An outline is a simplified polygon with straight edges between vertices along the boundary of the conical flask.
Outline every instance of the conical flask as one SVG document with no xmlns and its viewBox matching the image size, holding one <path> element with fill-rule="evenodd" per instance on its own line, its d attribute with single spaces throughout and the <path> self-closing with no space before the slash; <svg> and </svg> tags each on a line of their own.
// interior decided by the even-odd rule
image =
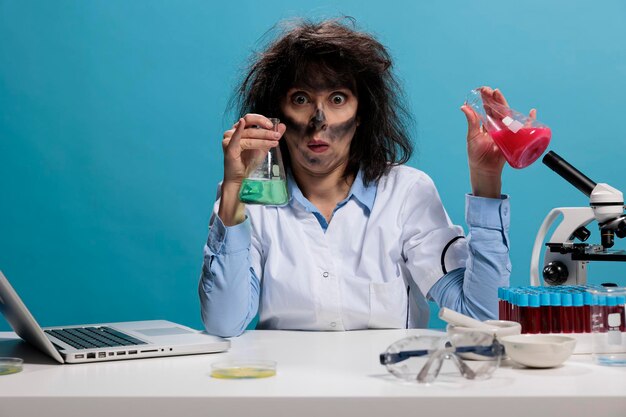
<svg viewBox="0 0 626 417">
<path fill-rule="evenodd" d="M 540 157 L 549 145 L 551 137 L 551 131 L 549 127 L 521 113 L 495 101 L 489 97 L 481 95 L 481 89 L 474 89 L 469 93 L 466 102 L 478 115 L 484 127 L 502 152 L 508 163 L 514 168 L 526 168 Z"/>
<path fill-rule="evenodd" d="M 278 205 L 285 205 L 288 201 L 288 195 L 285 172 L 279 145 L 270 149 L 266 154 L 264 159 L 259 159 L 250 172 L 247 178 L 243 180 L 239 195 L 240 201 L 247 204 Z M 275 118 L 268 119 L 273 123 L 273 130 L 277 131 L 280 120 Z"/>
</svg>

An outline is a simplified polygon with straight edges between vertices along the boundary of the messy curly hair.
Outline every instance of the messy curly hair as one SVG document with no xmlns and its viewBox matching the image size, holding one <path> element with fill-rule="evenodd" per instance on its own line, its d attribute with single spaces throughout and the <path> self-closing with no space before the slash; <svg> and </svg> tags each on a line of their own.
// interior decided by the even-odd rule
<svg viewBox="0 0 626 417">
<path fill-rule="evenodd" d="M 359 100 L 357 115 L 360 121 L 351 144 L 349 160 L 344 177 L 356 174 L 361 168 L 364 182 L 368 184 L 381 178 L 393 164 L 406 164 L 413 152 L 413 146 L 407 132 L 412 120 L 407 110 L 401 88 L 392 71 L 392 61 L 387 49 L 370 34 L 356 30 L 354 19 L 346 17 L 318 22 L 301 20 L 282 28 L 282 34 L 269 43 L 264 50 L 253 57 L 241 84 L 236 91 L 233 104 L 241 114 L 256 113 L 270 117 L 274 115 L 282 116 L 280 101 L 294 85 L 308 85 L 307 80 L 313 75 L 350 88 Z M 281 150 L 286 157 L 284 163 L 289 164 L 288 150 L 285 143 L 281 140 Z"/>
</svg>

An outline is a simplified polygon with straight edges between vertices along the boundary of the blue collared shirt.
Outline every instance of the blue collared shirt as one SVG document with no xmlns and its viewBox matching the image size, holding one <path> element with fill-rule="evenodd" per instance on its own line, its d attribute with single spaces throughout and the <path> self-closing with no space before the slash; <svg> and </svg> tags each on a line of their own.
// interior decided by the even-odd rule
<svg viewBox="0 0 626 417">
<path fill-rule="evenodd" d="M 364 184 L 361 171 L 359 171 L 347 197 L 336 205 L 333 214 L 347 203 L 350 199 L 354 198 L 363 208 L 368 216 L 371 211 L 375 200 L 377 187 L 374 183 L 367 186 Z M 294 199 L 302 205 L 306 211 L 311 213 L 316 217 L 325 232 L 328 227 L 328 223 L 326 219 L 312 203 L 304 196 L 291 175 L 288 175 L 288 189 L 290 197 Z"/>
</svg>

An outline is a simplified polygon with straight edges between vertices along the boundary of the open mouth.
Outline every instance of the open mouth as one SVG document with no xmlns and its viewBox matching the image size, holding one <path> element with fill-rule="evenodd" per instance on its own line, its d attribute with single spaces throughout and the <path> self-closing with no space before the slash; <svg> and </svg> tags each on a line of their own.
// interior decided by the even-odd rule
<svg viewBox="0 0 626 417">
<path fill-rule="evenodd" d="M 321 141 L 312 141 L 307 144 L 308 148 L 312 151 L 316 153 L 321 153 L 326 151 L 329 147 L 330 146 L 326 143 Z"/>
</svg>

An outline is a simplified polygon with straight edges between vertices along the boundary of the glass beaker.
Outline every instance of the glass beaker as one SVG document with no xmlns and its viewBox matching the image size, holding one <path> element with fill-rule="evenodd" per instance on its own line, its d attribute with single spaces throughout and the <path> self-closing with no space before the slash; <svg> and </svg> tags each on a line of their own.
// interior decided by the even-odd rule
<svg viewBox="0 0 626 417">
<path fill-rule="evenodd" d="M 549 145 L 551 137 L 551 131 L 549 127 L 521 113 L 495 101 L 491 98 L 482 96 L 480 87 L 471 91 L 467 97 L 466 103 L 477 113 L 484 127 L 502 152 L 508 163 L 514 168 L 523 168 L 528 166 L 538 159 Z"/>
<path fill-rule="evenodd" d="M 626 304 L 626 287 L 602 287 L 588 289 L 588 292 L 592 294 L 591 315 L 590 319 L 591 323 L 592 339 L 592 356 L 595 362 L 602 365 L 619 366 L 626 366 L 626 318 L 625 314 Z"/>
<path fill-rule="evenodd" d="M 270 149 L 262 160 L 258 161 L 249 174 L 247 178 L 243 180 L 239 194 L 239 198 L 241 202 L 249 204 L 276 205 L 285 205 L 288 201 L 288 195 L 285 172 L 279 145 Z M 273 130 L 278 132 L 278 126 L 281 120 L 274 118 L 269 119 L 273 124 Z"/>
</svg>

